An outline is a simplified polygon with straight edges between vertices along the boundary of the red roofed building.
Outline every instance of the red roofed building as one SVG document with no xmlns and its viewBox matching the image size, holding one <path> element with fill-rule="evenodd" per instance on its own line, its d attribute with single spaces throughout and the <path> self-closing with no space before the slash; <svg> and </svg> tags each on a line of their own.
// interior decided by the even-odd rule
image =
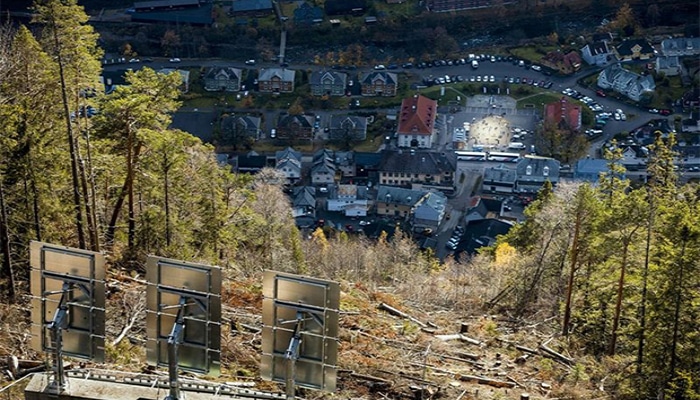
<svg viewBox="0 0 700 400">
<path fill-rule="evenodd" d="M 564 75 L 572 74 L 580 69 L 582 62 L 580 55 L 575 50 L 565 54 L 560 51 L 551 51 L 541 58 L 541 64 Z"/>
<path fill-rule="evenodd" d="M 569 103 L 563 96 L 560 101 L 547 104 L 545 107 L 545 124 L 557 126 L 563 128 L 567 128 L 576 131 L 580 130 L 581 126 L 581 121 L 582 111 L 580 106 Z"/>
<path fill-rule="evenodd" d="M 434 135 L 434 124 L 437 113 L 437 101 L 428 98 L 420 95 L 413 95 L 415 96 L 403 99 L 399 118 L 397 134 L 399 147 L 427 148 L 431 148 Z"/>
</svg>

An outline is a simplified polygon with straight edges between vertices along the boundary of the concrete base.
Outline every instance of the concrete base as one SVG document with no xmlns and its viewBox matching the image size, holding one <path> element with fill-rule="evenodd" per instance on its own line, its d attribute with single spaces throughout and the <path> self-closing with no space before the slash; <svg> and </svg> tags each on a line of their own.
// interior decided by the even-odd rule
<svg viewBox="0 0 700 400">
<path fill-rule="evenodd" d="M 164 400 L 169 394 L 167 378 L 156 380 L 153 376 L 121 377 L 110 374 L 93 375 L 86 373 L 78 373 L 72 372 L 66 378 L 66 389 L 60 393 L 56 393 L 56 389 L 52 386 L 53 374 L 36 374 L 25 389 L 25 400 Z M 181 400 L 261 399 L 284 399 L 282 395 L 255 391 L 228 386 L 224 386 L 187 382 L 181 382 Z"/>
</svg>

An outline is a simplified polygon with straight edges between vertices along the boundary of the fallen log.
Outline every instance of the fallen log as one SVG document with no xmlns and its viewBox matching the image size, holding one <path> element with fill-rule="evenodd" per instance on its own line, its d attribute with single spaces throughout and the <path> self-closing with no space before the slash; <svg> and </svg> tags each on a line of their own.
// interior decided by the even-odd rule
<svg viewBox="0 0 700 400">
<path fill-rule="evenodd" d="M 454 354 L 461 358 L 464 358 L 472 360 L 477 360 L 481 357 L 479 355 L 471 353 L 461 352 L 456 352 L 452 353 Z"/>
<path fill-rule="evenodd" d="M 555 351 L 547 346 L 547 345 L 543 343 L 538 347 L 548 356 L 564 363 L 568 365 L 572 365 L 575 364 L 575 360 Z"/>
<path fill-rule="evenodd" d="M 537 350 L 529 348 L 524 346 L 518 345 L 516 345 L 515 348 L 521 351 L 536 355 L 540 354 L 539 353 Z"/>
<path fill-rule="evenodd" d="M 447 341 L 461 339 L 461 335 L 459 334 L 447 334 L 445 335 L 435 335 L 434 337 L 438 339 L 443 341 Z"/>
<path fill-rule="evenodd" d="M 391 384 L 391 381 L 378 377 L 370 375 L 362 374 L 354 372 L 350 374 L 351 377 L 372 382 L 386 384 Z"/>
<path fill-rule="evenodd" d="M 512 382 L 501 381 L 481 376 L 471 375 L 460 375 L 459 380 L 463 381 L 467 381 L 476 382 L 476 383 L 495 387 L 502 388 L 515 388 L 516 384 Z"/>
<path fill-rule="evenodd" d="M 439 355 L 439 357 L 449 360 L 463 362 L 473 366 L 482 369 L 486 367 L 483 363 L 469 359 L 468 359 L 446 355 Z"/>
<path fill-rule="evenodd" d="M 412 316 L 386 304 L 387 303 L 380 303 L 378 308 L 386 311 L 395 316 L 410 320 L 418 325 L 423 328 L 428 328 L 428 325 L 419 320 Z"/>
<path fill-rule="evenodd" d="M 484 345 L 484 343 L 476 339 L 468 337 L 468 336 L 461 334 L 460 335 L 460 339 L 465 342 L 475 345 L 480 346 Z"/>
</svg>

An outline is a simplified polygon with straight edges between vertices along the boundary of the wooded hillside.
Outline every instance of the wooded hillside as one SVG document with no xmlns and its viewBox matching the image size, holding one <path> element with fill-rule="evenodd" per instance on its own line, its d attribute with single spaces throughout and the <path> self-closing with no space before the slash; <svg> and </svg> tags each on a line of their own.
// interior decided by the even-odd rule
<svg viewBox="0 0 700 400">
<path fill-rule="evenodd" d="M 168 129 L 171 113 L 178 108 L 178 75 L 160 75 L 147 68 L 128 74 L 129 84 L 106 96 L 98 94 L 99 53 L 97 38 L 75 0 L 45 0 L 35 25 L 0 31 L 0 239 L 2 300 L 5 305 L 0 313 L 0 355 L 40 361 L 44 356 L 28 349 L 28 245 L 35 240 L 105 252 L 108 257 L 108 361 L 104 368 L 144 369 L 143 278 L 146 254 L 218 265 L 224 269 L 224 323 L 236 329 L 223 329 L 222 367 L 224 380 L 251 379 L 262 389 L 277 390 L 277 386 L 259 381 L 261 271 L 271 269 L 337 280 L 342 286 L 338 393 L 303 392 L 305 398 L 415 399 L 418 391 L 426 398 L 518 399 L 526 391 L 534 398 L 615 399 L 700 398 L 700 188 L 696 183 L 678 187 L 672 160 L 674 137 L 659 137 L 651 149 L 650 182 L 635 188 L 622 178 L 619 150 L 608 154 L 612 173 L 602 176 L 598 185 L 565 185 L 545 188 L 526 211 L 528 218 L 492 247 L 462 264 L 449 259 L 442 263 L 401 234 L 374 240 L 326 229 L 302 234 L 295 226 L 287 199 L 273 170 L 253 176 L 234 175 L 216 163 L 212 148 L 186 133 Z M 2 376 L 6 382 L 22 373 Z"/>
</svg>

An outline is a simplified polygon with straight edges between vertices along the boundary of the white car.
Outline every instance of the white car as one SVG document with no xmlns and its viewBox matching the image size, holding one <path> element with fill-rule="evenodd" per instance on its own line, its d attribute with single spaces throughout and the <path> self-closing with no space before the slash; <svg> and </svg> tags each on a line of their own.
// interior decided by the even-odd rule
<svg viewBox="0 0 700 400">
<path fill-rule="evenodd" d="M 360 222 L 359 220 L 359 225 L 362 226 L 366 226 L 370 224 L 370 222 L 369 221 L 361 220 Z"/>
<path fill-rule="evenodd" d="M 172 58 L 168 61 L 172 63 L 177 63 L 181 62 L 181 59 L 179 58 Z"/>
<path fill-rule="evenodd" d="M 489 78 L 489 82 L 493 83 L 494 81 L 495 83 L 495 76 L 491 75 Z"/>
<path fill-rule="evenodd" d="M 538 65 L 532 65 L 531 69 L 537 71 L 541 71 L 541 67 Z"/>
</svg>

